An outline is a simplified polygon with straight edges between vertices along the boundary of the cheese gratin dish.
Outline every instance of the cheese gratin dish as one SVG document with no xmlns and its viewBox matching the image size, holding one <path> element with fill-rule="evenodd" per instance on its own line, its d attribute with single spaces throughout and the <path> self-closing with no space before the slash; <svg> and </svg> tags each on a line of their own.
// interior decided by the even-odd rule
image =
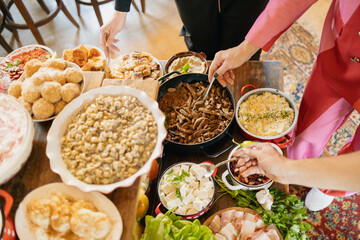
<svg viewBox="0 0 360 240">
<path fill-rule="evenodd" d="M 265 137 L 276 136 L 288 130 L 291 126 L 294 120 L 294 111 L 284 97 L 274 94 L 267 92 L 262 93 L 264 94 L 256 94 L 252 95 L 245 100 L 240 106 L 238 114 L 240 122 L 245 129 L 251 133 L 255 135 Z"/>
</svg>

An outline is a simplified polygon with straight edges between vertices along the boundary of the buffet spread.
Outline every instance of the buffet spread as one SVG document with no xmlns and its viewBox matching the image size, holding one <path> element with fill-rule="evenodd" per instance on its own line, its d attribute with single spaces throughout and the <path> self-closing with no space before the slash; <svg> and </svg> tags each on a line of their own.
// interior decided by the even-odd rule
<svg viewBox="0 0 360 240">
<path fill-rule="evenodd" d="M 105 57 L 101 49 L 94 46 L 82 45 L 76 48 L 63 50 L 62 58 L 49 48 L 37 44 L 21 48 L 8 55 L 0 62 L 0 134 L 6 138 L 0 139 L 0 183 L 6 189 L 11 189 L 15 180 L 26 174 L 27 169 L 20 171 L 29 157 L 33 146 L 34 130 L 46 134 L 46 158 L 43 151 L 44 159 L 50 167 L 37 166 L 44 174 L 42 180 L 31 186 L 18 201 L 15 217 L 16 232 L 19 239 L 128 239 L 132 238 L 151 239 L 263 239 L 298 239 L 290 234 L 304 234 L 310 228 L 301 221 L 307 216 L 302 211 L 297 223 L 300 227 L 297 233 L 291 231 L 294 222 L 280 222 L 287 227 L 279 229 L 279 225 L 262 218 L 268 211 L 272 211 L 271 204 L 279 204 L 278 196 L 286 197 L 286 185 L 284 195 L 272 195 L 273 181 L 265 176 L 264 172 L 257 164 L 257 160 L 239 153 L 238 149 L 254 142 L 237 143 L 246 138 L 258 141 L 269 141 L 278 152 L 283 154 L 281 149 L 291 144 L 292 140 L 288 135 L 296 123 L 298 113 L 295 103 L 282 91 L 281 63 L 248 63 L 248 68 L 260 70 L 266 64 L 272 64 L 279 74 L 274 77 L 275 85 L 259 77 L 266 75 L 260 72 L 256 81 L 244 79 L 254 90 L 244 94 L 244 89 L 250 86 L 242 83 L 223 88 L 216 81 L 203 105 L 195 104 L 205 93 L 209 84 L 206 73 L 208 66 L 206 59 L 199 53 L 187 52 L 176 54 L 165 63 L 146 52 L 132 52 L 113 59 L 107 69 Z M 230 199 L 242 192 L 246 193 L 256 191 L 256 204 L 238 208 L 229 208 L 239 204 Z M 219 168 L 209 177 L 199 163 L 205 160 L 216 163 L 226 159 L 231 159 L 226 168 Z M 14 229 L 8 210 L 1 219 L 0 234 L 4 239 L 16 239 L 6 229 Z M 148 213 L 144 220 L 145 228 L 140 234 L 132 234 L 136 205 L 138 222 Z M 215 154 L 210 153 L 219 146 L 227 146 Z M 138 194 L 148 200 L 137 202 Z M 217 171 L 222 172 L 222 179 L 216 176 Z M 33 154 L 27 166 L 34 163 Z M 50 130 L 40 130 L 44 125 Z M 223 154 L 232 149 L 231 154 Z M 265 86 L 272 88 L 255 88 Z"/>
</svg>

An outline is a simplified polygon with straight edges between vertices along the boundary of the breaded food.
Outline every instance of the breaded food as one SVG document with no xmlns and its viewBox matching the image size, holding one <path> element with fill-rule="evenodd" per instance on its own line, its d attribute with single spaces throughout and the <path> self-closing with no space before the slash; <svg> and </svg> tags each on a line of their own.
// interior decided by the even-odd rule
<svg viewBox="0 0 360 240">
<path fill-rule="evenodd" d="M 68 103 L 69 102 L 75 98 L 80 95 L 80 89 L 76 84 L 72 83 L 66 83 L 66 84 L 62 86 L 60 91 L 63 102 L 64 101 Z"/>
<path fill-rule="evenodd" d="M 64 49 L 62 58 L 67 61 L 73 62 L 74 61 L 73 54 L 73 50 L 71 49 L 67 49 L 69 50 L 65 50 Z"/>
<path fill-rule="evenodd" d="M 116 60 L 115 63 L 110 64 L 110 74 L 108 74 L 111 78 L 126 79 L 132 79 L 137 80 L 150 79 L 154 80 L 161 76 L 161 70 L 160 65 L 149 53 L 145 52 L 134 52 L 129 54 L 124 55 Z"/>
<path fill-rule="evenodd" d="M 61 93 L 60 95 L 61 84 L 57 82 L 45 82 L 42 87 L 41 90 L 41 96 L 48 101 L 52 103 L 55 103 L 61 100 Z"/>
<path fill-rule="evenodd" d="M 50 199 L 52 200 L 50 204 L 51 208 L 50 225 L 54 230 L 62 234 L 66 234 L 70 229 L 70 220 L 71 216 L 70 207 L 70 202 L 63 196 L 65 195 L 56 194 Z"/>
<path fill-rule="evenodd" d="M 39 98 L 41 99 L 36 100 L 33 105 L 32 107 L 32 111 L 36 119 L 45 119 L 51 117 L 54 113 L 54 105 L 48 101 L 43 98 Z"/>
<path fill-rule="evenodd" d="M 82 68 L 82 70 L 85 71 L 91 71 L 94 65 L 94 61 L 93 61 L 90 59 L 89 58 L 87 62 Z"/>
<path fill-rule="evenodd" d="M 43 84 L 43 83 L 47 81 L 51 81 L 51 79 L 52 79 L 48 71 L 42 70 L 44 71 L 39 71 L 34 74 L 31 78 L 33 83 L 35 84 L 33 85 L 39 86 Z"/>
<path fill-rule="evenodd" d="M 28 80 L 28 81 L 23 82 L 22 86 L 21 95 L 24 99 L 26 101 L 30 103 L 33 103 L 40 98 L 41 95 L 39 90 L 38 89 L 33 83 L 33 82 Z"/>
<path fill-rule="evenodd" d="M 71 231 L 78 236 L 83 237 L 89 239 L 93 238 L 98 239 L 104 238 L 111 230 L 111 223 L 108 217 L 105 213 L 99 212 L 95 212 L 88 209 L 83 208 L 73 213 L 70 221 Z"/>
<path fill-rule="evenodd" d="M 90 48 L 88 51 L 88 58 L 92 59 L 91 58 L 102 56 L 101 55 L 103 54 L 96 48 Z"/>
<path fill-rule="evenodd" d="M 82 45 L 80 45 L 80 46 L 74 49 L 65 50 L 63 53 L 63 58 L 76 64 L 80 67 L 81 67 L 83 71 L 99 71 L 103 70 L 106 64 L 106 59 L 102 56 L 102 52 L 98 49 L 94 47 L 88 47 L 88 48 Z"/>
<path fill-rule="evenodd" d="M 64 71 L 56 70 L 57 71 L 52 71 L 50 74 L 51 81 L 55 81 L 62 85 L 66 84 L 66 80 L 65 73 Z"/>
<path fill-rule="evenodd" d="M 18 99 L 18 100 L 25 108 L 29 113 L 31 116 L 32 114 L 32 104 L 24 100 L 24 99 L 21 95 Z"/>
<path fill-rule="evenodd" d="M 60 59 L 52 59 L 54 58 L 50 59 L 45 62 L 44 62 L 42 66 L 44 67 L 55 68 L 60 70 L 64 70 L 66 66 L 66 62 L 64 60 Z"/>
<path fill-rule="evenodd" d="M 22 82 L 18 81 L 14 81 L 13 83 L 12 81 L 9 87 L 8 92 L 10 95 L 16 97 L 14 98 L 19 98 L 21 95 L 22 86 Z"/>
<path fill-rule="evenodd" d="M 66 82 L 71 83 L 78 83 L 82 81 L 83 79 L 83 75 L 82 71 L 77 68 L 72 68 L 70 67 L 66 69 L 64 73 L 65 75 Z"/>
<path fill-rule="evenodd" d="M 93 57 L 92 60 L 94 63 L 94 64 L 91 70 L 96 71 L 100 71 L 104 69 L 106 65 L 106 60 L 102 57 Z"/>
<path fill-rule="evenodd" d="M 55 105 L 55 115 L 56 115 L 61 112 L 61 110 L 65 107 L 67 103 L 61 100 L 61 101 L 56 102 Z"/>
<path fill-rule="evenodd" d="M 26 63 L 26 64 L 24 68 L 24 73 L 23 73 L 25 78 L 30 77 L 36 72 L 37 72 L 42 65 L 41 61 L 40 61 L 37 59 L 33 59 Z"/>
<path fill-rule="evenodd" d="M 27 215 L 31 222 L 39 227 L 43 229 L 47 229 L 50 223 L 50 221 L 51 209 L 49 205 L 50 201 L 47 199 L 39 199 L 31 201 L 28 205 L 27 204 L 26 211 Z"/>
<path fill-rule="evenodd" d="M 73 50 L 73 57 L 74 61 L 77 65 L 81 67 L 85 65 L 88 59 L 88 52 L 87 48 L 82 45 L 77 48 Z"/>
</svg>

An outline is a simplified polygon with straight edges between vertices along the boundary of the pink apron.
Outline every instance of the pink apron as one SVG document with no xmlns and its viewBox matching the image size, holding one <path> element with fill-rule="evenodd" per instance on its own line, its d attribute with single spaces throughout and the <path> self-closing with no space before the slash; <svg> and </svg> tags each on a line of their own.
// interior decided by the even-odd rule
<svg viewBox="0 0 360 240">
<path fill-rule="evenodd" d="M 334 46 L 329 49 L 320 52 L 314 65 L 313 70 L 306 87 L 300 106 L 298 123 L 295 132 L 295 140 L 293 145 L 288 148 L 288 157 L 292 159 L 299 159 L 316 157 L 320 156 L 331 137 L 338 128 L 344 124 L 355 108 L 360 114 L 360 6 L 355 10 L 349 20 L 344 24 L 341 18 L 338 1 L 334 0 L 330 8 L 324 26 L 321 44 L 326 45 L 329 40 L 324 37 L 325 33 L 333 33 L 336 37 Z M 360 129 L 359 127 L 354 135 L 339 153 L 340 154 L 360 150 Z M 334 196 L 346 196 L 353 193 L 348 192 L 329 190 L 322 190 L 327 194 Z"/>
</svg>

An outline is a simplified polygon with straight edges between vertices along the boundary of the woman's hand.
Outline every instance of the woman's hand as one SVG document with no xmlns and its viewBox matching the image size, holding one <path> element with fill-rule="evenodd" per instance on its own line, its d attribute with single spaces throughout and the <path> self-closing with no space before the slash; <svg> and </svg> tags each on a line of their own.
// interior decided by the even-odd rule
<svg viewBox="0 0 360 240">
<path fill-rule="evenodd" d="M 219 76 L 217 79 L 222 86 L 226 86 L 227 83 L 233 84 L 234 82 L 235 76 L 231 69 L 241 66 L 245 62 L 249 60 L 259 49 L 259 48 L 253 45 L 245 39 L 241 44 L 235 47 L 217 52 L 213 61 L 209 69 L 209 81 L 211 81 L 213 74 L 217 73 Z"/>
<path fill-rule="evenodd" d="M 114 44 L 120 41 L 118 40 L 120 39 L 115 39 L 115 36 L 124 28 L 126 21 L 127 12 L 125 12 L 115 11 L 113 16 L 109 22 L 104 25 L 100 28 L 101 36 L 101 46 L 102 46 L 105 53 L 107 57 L 107 54 L 106 47 L 109 47 L 109 50 L 110 54 L 117 51 L 120 51 L 118 47 Z M 106 36 L 107 34 L 107 38 L 106 40 Z"/>
<path fill-rule="evenodd" d="M 257 143 L 252 145 L 247 146 L 241 149 L 244 153 L 252 158 L 257 159 L 258 165 L 265 171 L 265 175 L 270 178 L 277 182 L 285 184 L 289 184 L 289 180 L 286 176 L 286 166 L 293 162 L 282 155 L 273 147 L 268 143 Z"/>
</svg>

